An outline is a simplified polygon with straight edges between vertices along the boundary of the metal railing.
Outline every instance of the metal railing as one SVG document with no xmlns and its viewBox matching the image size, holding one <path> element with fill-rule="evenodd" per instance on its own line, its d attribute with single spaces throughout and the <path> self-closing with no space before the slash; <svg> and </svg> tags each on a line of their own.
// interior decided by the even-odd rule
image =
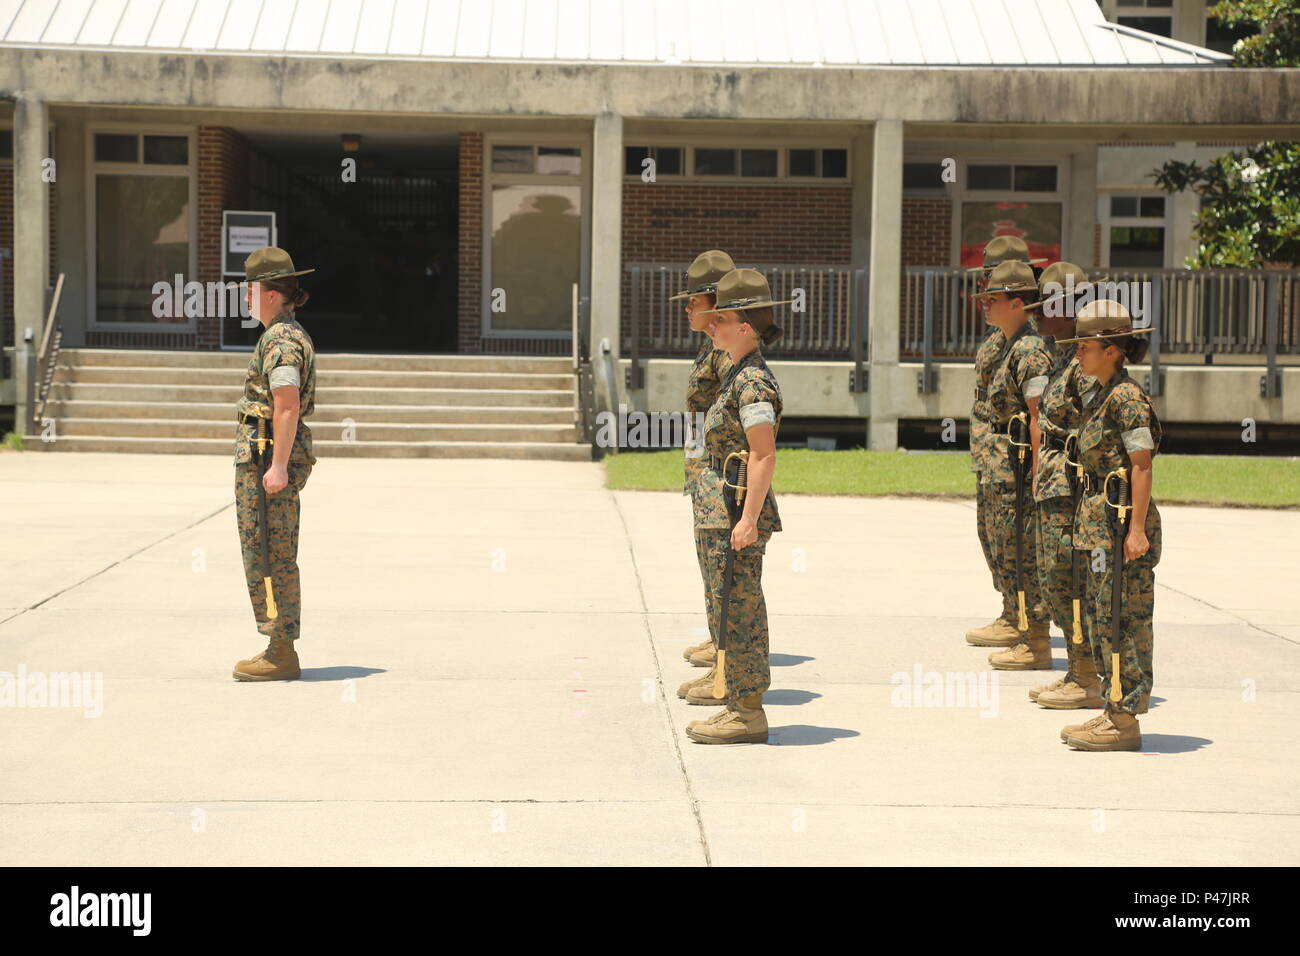
<svg viewBox="0 0 1300 956">
<path fill-rule="evenodd" d="M 794 304 L 777 309 L 777 321 L 785 330 L 781 339 L 764 352 L 778 358 L 852 358 L 856 365 L 866 363 L 866 271 L 837 265 L 740 263 L 742 267 L 757 268 L 767 278 L 775 300 L 798 299 Z M 670 297 L 686 287 L 686 273 L 680 264 L 634 263 L 624 265 L 622 299 L 624 306 L 621 352 L 630 358 L 629 387 L 643 387 L 641 360 L 650 357 L 685 357 L 695 355 L 700 346 L 700 335 L 690 329 L 681 300 L 669 301 Z"/>
<path fill-rule="evenodd" d="M 26 404 L 28 415 L 28 434 L 34 436 L 40 434 L 60 350 L 62 335 L 59 307 L 65 274 L 59 273 L 51 299 L 40 345 L 35 351 L 27 350 Z"/>
<path fill-rule="evenodd" d="M 572 287 L 571 310 L 572 325 L 571 330 L 572 368 L 575 379 L 575 428 L 580 443 L 593 444 L 595 430 L 595 408 L 593 376 L 588 343 L 589 318 L 588 313 L 589 297 L 580 297 L 578 284 L 574 283 Z"/>
</svg>

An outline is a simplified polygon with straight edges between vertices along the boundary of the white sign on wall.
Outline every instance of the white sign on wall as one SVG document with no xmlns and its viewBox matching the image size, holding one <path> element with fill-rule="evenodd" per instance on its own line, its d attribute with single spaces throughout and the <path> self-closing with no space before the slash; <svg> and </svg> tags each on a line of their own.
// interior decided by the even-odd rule
<svg viewBox="0 0 1300 956">
<path fill-rule="evenodd" d="M 251 253 L 262 247 L 277 245 L 275 212 L 223 210 L 222 250 L 223 275 L 243 277 L 244 271 L 244 259 Z"/>
</svg>

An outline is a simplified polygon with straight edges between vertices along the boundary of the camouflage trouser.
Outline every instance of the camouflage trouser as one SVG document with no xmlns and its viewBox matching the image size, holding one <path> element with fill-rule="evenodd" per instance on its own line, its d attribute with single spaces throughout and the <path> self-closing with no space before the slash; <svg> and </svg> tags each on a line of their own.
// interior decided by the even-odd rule
<svg viewBox="0 0 1300 956">
<path fill-rule="evenodd" d="M 725 646 L 725 679 L 729 700 L 765 692 L 770 685 L 769 656 L 769 635 L 765 602 L 761 587 L 763 554 L 772 532 L 760 531 L 757 542 L 735 553 Z M 731 532 L 719 529 L 697 529 L 696 534 L 697 550 L 706 581 L 706 596 L 710 633 L 718 634 L 726 556 Z"/>
<path fill-rule="evenodd" d="M 1016 581 L 1015 489 L 1013 483 L 997 482 L 984 482 L 985 492 L 988 496 L 985 526 L 990 548 L 991 562 L 995 583 L 1003 597 L 1003 616 L 1014 623 L 1018 620 Z M 1029 622 L 1047 622 L 1049 617 L 1041 597 L 1036 564 L 1034 531 L 1035 511 L 1032 496 L 1026 486 L 1023 496 L 1023 518 L 1022 582 L 1025 592 L 1027 618 Z"/>
<path fill-rule="evenodd" d="M 1035 524 L 1036 560 L 1041 595 L 1047 611 L 1065 635 L 1065 643 L 1071 674 L 1077 673 L 1076 661 L 1091 654 L 1085 633 L 1082 643 L 1076 644 L 1072 641 L 1073 619 L 1072 532 L 1074 505 L 1071 496 L 1056 496 L 1035 503 Z M 1080 614 L 1082 627 L 1086 566 L 1080 558 Z"/>
<path fill-rule="evenodd" d="M 987 524 L 989 503 L 986 483 L 979 480 L 981 476 L 977 473 L 976 507 L 977 529 L 978 536 L 986 561 L 993 578 L 995 589 L 998 585 L 997 575 L 994 571 L 993 555 L 988 535 Z"/>
<path fill-rule="evenodd" d="M 1154 568 L 1159 561 L 1161 548 L 1161 529 L 1158 520 L 1148 535 L 1149 551 L 1136 561 L 1125 561 L 1121 579 L 1121 608 L 1118 646 L 1113 646 L 1111 639 L 1112 565 L 1110 547 L 1080 554 L 1084 562 L 1087 597 L 1085 604 L 1085 629 L 1098 673 L 1104 677 L 1103 694 L 1110 708 L 1136 715 L 1142 693 L 1150 694 L 1153 683 L 1153 642 Z M 1112 656 L 1119 653 L 1120 702 L 1111 702 L 1113 683 Z"/>
<path fill-rule="evenodd" d="M 237 523 L 248 590 L 259 632 L 269 637 L 279 636 L 295 641 L 299 636 L 301 607 L 299 571 L 297 560 L 300 509 L 299 494 L 307 482 L 313 466 L 305 463 L 290 462 L 287 467 L 289 483 L 281 491 L 267 497 L 267 512 L 269 535 L 269 555 L 273 593 L 279 616 L 273 620 L 267 618 L 260 548 L 258 489 L 260 478 L 256 460 L 236 464 L 235 490 Z"/>
</svg>

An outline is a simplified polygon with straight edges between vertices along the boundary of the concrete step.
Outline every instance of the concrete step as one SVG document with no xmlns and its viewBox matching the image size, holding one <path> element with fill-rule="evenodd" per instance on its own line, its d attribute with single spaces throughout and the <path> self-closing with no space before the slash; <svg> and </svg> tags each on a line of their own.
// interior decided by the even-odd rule
<svg viewBox="0 0 1300 956">
<path fill-rule="evenodd" d="M 347 371 L 351 370 L 479 373 L 506 372 L 512 373 L 571 374 L 572 360 L 569 356 L 549 357 L 518 356 L 341 353 L 318 353 L 318 370 Z M 251 352 L 211 350 L 191 351 L 78 348 L 60 350 L 60 363 L 82 367 L 164 367 L 169 368 L 238 369 L 242 374 L 251 359 Z"/>
<path fill-rule="evenodd" d="M 313 441 L 314 453 L 319 460 L 334 457 L 405 457 L 512 459 L 581 461 L 592 461 L 591 445 L 536 442 L 515 442 L 511 443 L 439 441 L 419 442 L 371 442 Z M 39 436 L 26 436 L 25 448 L 34 451 L 141 453 L 150 454 L 211 454 L 233 460 L 233 439 L 185 438 L 160 439 L 123 437 L 69 436 L 50 442 L 42 442 Z"/>
<path fill-rule="evenodd" d="M 325 387 L 345 387 L 379 389 L 393 388 L 528 389 L 560 390 L 573 388 L 573 376 L 568 374 L 462 371 L 447 372 L 358 370 L 342 371 L 322 371 L 318 369 L 316 383 L 318 389 Z M 180 368 L 157 366 L 96 366 L 60 365 L 56 371 L 57 381 L 73 384 L 218 385 L 234 384 L 241 389 L 245 378 L 245 370 L 221 368 Z"/>
<path fill-rule="evenodd" d="M 480 407 L 492 406 L 575 407 L 574 389 L 497 389 L 431 388 L 387 388 L 377 392 L 374 388 L 322 387 L 316 389 L 316 405 L 371 404 L 379 397 L 389 405 Z M 232 408 L 242 395 L 242 386 L 189 385 L 99 384 L 55 382 L 50 391 L 50 401 L 101 401 L 125 405 L 140 402 L 191 402 L 224 404 Z"/>
<path fill-rule="evenodd" d="M 575 414 L 570 407 L 549 407 L 507 406 L 485 407 L 464 406 L 324 405 L 318 404 L 307 422 L 314 430 L 319 423 L 340 423 L 347 417 L 359 425 L 363 423 L 424 424 L 512 424 L 563 425 L 572 423 Z M 107 418 L 113 419 L 204 420 L 233 425 L 236 416 L 234 403 L 198 403 L 137 402 L 122 404 L 76 400 L 64 400 L 47 404 L 47 417 L 58 420 L 72 418 L 80 419 Z"/>
<path fill-rule="evenodd" d="M 452 442 L 475 443 L 530 442 L 545 443 L 578 441 L 575 425 L 457 424 L 405 424 L 364 422 L 354 425 L 352 440 L 358 442 Z M 223 439 L 233 443 L 237 425 L 235 421 L 68 418 L 55 421 L 56 438 L 75 437 L 136 438 L 147 439 Z M 339 422 L 317 422 L 314 418 L 309 421 L 314 444 L 319 440 L 343 442 L 343 425 Z"/>
</svg>

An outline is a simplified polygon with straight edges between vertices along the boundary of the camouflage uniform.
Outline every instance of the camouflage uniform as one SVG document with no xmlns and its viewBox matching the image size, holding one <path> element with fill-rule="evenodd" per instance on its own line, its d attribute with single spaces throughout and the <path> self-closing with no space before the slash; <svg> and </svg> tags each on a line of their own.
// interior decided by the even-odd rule
<svg viewBox="0 0 1300 956">
<path fill-rule="evenodd" d="M 1084 417 L 1084 393 L 1095 392 L 1096 380 L 1084 374 L 1074 356 L 1075 344 L 1057 345 L 1052 343 L 1053 365 L 1039 408 L 1039 425 L 1042 435 L 1035 494 L 1035 528 L 1036 558 L 1040 590 L 1051 617 L 1064 632 L 1070 674 L 1078 674 L 1077 659 L 1089 652 L 1087 644 L 1075 644 L 1072 639 L 1073 617 L 1072 532 L 1074 509 L 1069 466 L 1064 450 L 1052 445 L 1076 433 Z"/>
<path fill-rule="evenodd" d="M 1017 618 L 1015 521 L 1015 483 L 1006 424 L 1014 414 L 1028 410 L 1027 400 L 1040 395 L 1053 362 L 1043 341 L 1027 323 L 1009 339 L 1001 360 L 994 369 L 988 388 L 987 402 L 976 404 L 976 411 L 990 423 L 993 433 L 993 446 L 980 473 L 987 497 L 985 528 L 992 557 L 994 579 L 1003 595 L 1004 610 L 1010 609 L 1009 621 Z M 1022 582 L 1025 592 L 1027 617 L 1030 624 L 1048 622 L 1048 613 L 1042 601 L 1038 582 L 1033 532 L 1034 502 L 1030 489 L 1031 469 L 1027 468 L 1023 504 Z"/>
<path fill-rule="evenodd" d="M 763 693 L 770 686 L 768 625 L 761 580 L 763 553 L 772 533 L 782 530 L 775 497 L 769 488 L 757 522 L 758 541 L 735 553 L 726 642 L 726 688 L 731 701 Z M 778 430 L 783 407 L 779 386 L 757 347 L 731 369 L 705 419 L 705 446 L 707 455 L 718 462 L 732 452 L 747 449 L 745 427 L 768 422 Z M 719 472 L 711 466 L 702 472 L 694 499 L 697 550 L 706 579 L 710 631 L 716 633 L 720 611 L 726 552 L 730 545 L 730 526 Z"/>
<path fill-rule="evenodd" d="M 1112 509 L 1106 506 L 1100 483 L 1109 472 L 1123 466 L 1131 478 L 1130 450 L 1156 450 L 1163 431 L 1148 396 L 1123 368 L 1088 406 L 1090 410 L 1079 432 L 1080 460 L 1096 485 L 1096 492 L 1084 496 L 1074 522 L 1074 548 L 1085 552 L 1087 592 L 1085 627 L 1098 673 L 1105 677 L 1104 689 L 1108 708 L 1133 715 L 1140 712 L 1143 695 L 1150 695 L 1152 684 L 1154 570 L 1161 553 L 1161 521 L 1154 499 L 1149 503 L 1145 527 L 1150 549 L 1136 561 L 1125 560 L 1122 575 L 1121 611 L 1119 647 L 1111 646 Z M 1121 701 L 1113 702 L 1109 699 L 1112 686 L 1111 653 L 1120 654 Z"/>
<path fill-rule="evenodd" d="M 991 422 L 992 416 L 987 404 L 987 392 L 993 373 L 1002 357 L 1006 341 L 1000 330 L 995 328 L 977 348 L 974 364 L 976 387 L 970 422 L 971 471 L 977 474 L 976 502 L 977 510 L 977 533 L 995 586 L 1000 588 L 987 531 L 989 502 L 986 486 L 982 479 L 982 472 L 991 466 L 991 458 L 998 450 Z M 1006 607 L 1004 595 L 1003 617 L 1008 620 L 1015 620 L 1015 606 Z"/>
<path fill-rule="evenodd" d="M 310 336 L 293 317 L 284 313 L 271 322 L 259 338 L 247 370 L 244 395 L 237 404 L 239 419 L 236 432 L 235 479 L 236 515 L 248 590 L 259 632 L 272 638 L 297 640 L 300 628 L 300 587 L 297 554 L 300 515 L 299 496 L 315 464 L 310 430 L 303 420 L 314 411 L 315 353 Z M 273 410 L 270 377 L 273 369 L 290 366 L 298 371 L 300 404 L 297 432 L 287 464 L 288 484 L 280 492 L 266 495 L 271 577 L 278 614 L 276 620 L 267 619 L 260 545 L 258 491 L 261 479 L 256 456 L 256 425 L 244 423 L 245 414 L 270 419 Z M 266 445 L 268 468 L 274 446 Z M 267 420 L 267 435 L 271 434 L 272 422 Z"/>
<path fill-rule="evenodd" d="M 707 469 L 707 456 L 703 447 L 702 436 L 696 435 L 698 416 L 706 414 L 718 395 L 722 382 L 731 366 L 727 351 L 714 348 L 712 342 L 706 337 L 694 361 L 689 374 L 686 393 L 689 426 L 692 439 L 687 445 L 685 457 L 685 475 L 683 493 L 691 495 L 694 504 L 696 489 L 702 475 Z M 705 590 L 706 612 L 710 642 L 716 639 L 716 619 L 713 613 L 708 613 L 711 573 L 708 566 L 707 551 L 702 550 L 698 533 L 696 539 L 697 556 Z M 698 649 L 696 644 L 689 651 Z"/>
</svg>

